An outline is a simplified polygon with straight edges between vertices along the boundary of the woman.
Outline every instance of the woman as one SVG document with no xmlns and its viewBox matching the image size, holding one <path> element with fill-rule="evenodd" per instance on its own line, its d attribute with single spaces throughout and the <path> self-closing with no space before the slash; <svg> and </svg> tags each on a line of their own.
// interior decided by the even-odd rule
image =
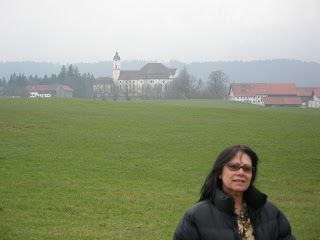
<svg viewBox="0 0 320 240">
<path fill-rule="evenodd" d="M 187 211 L 180 221 L 174 234 L 174 240 L 211 240 L 254 239 L 259 240 L 296 239 L 291 233 L 291 228 L 287 219 L 281 211 L 273 204 L 265 199 L 268 197 L 254 187 L 253 183 L 256 177 L 258 158 L 255 152 L 246 146 L 239 145 L 235 145 L 224 150 L 218 157 L 201 190 L 201 196 L 199 201 Z"/>
</svg>

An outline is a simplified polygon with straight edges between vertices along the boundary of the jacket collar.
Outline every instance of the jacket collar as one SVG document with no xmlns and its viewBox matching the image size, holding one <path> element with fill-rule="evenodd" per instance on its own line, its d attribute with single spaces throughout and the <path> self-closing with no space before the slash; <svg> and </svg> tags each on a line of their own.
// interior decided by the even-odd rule
<svg viewBox="0 0 320 240">
<path fill-rule="evenodd" d="M 245 191 L 244 196 L 244 200 L 248 205 L 249 206 L 255 209 L 257 209 L 261 207 L 265 204 L 267 199 L 267 195 L 261 192 L 256 188 L 252 185 Z"/>
<path fill-rule="evenodd" d="M 244 200 L 250 208 L 257 209 L 261 207 L 265 204 L 267 197 L 268 196 L 263 193 L 262 193 L 252 185 L 244 192 Z M 234 199 L 229 195 L 225 193 L 220 189 L 218 189 L 216 193 L 213 201 L 216 206 L 223 211 L 228 213 L 231 214 L 234 212 Z"/>
</svg>

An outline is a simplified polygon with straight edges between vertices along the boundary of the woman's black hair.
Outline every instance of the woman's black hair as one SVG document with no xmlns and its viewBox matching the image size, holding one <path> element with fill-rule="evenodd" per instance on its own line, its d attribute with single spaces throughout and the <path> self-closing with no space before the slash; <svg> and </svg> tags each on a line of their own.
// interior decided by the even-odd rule
<svg viewBox="0 0 320 240">
<path fill-rule="evenodd" d="M 229 147 L 222 151 L 216 160 L 212 170 L 208 175 L 202 188 L 200 192 L 201 196 L 198 202 L 205 200 L 213 200 L 215 196 L 216 192 L 218 188 L 222 189 L 222 180 L 218 177 L 222 171 L 223 167 L 239 152 L 248 154 L 252 161 L 252 166 L 254 169 L 252 175 L 250 186 L 252 185 L 256 177 L 258 160 L 256 153 L 247 146 L 241 145 L 235 145 Z"/>
</svg>

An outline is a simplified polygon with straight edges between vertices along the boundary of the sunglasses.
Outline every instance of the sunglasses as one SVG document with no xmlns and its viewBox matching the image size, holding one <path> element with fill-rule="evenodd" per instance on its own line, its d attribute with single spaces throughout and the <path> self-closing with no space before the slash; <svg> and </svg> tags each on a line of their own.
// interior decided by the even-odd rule
<svg viewBox="0 0 320 240">
<path fill-rule="evenodd" d="M 241 166 L 240 164 L 232 163 L 227 163 L 226 165 L 230 171 L 238 171 L 241 167 L 242 169 L 245 173 L 252 173 L 253 170 L 254 172 L 255 168 L 247 165 Z"/>
</svg>

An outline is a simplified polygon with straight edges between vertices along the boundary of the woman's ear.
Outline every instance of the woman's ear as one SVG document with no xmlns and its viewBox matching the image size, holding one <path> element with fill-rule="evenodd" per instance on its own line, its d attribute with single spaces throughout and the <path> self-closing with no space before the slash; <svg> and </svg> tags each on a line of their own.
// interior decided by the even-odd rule
<svg viewBox="0 0 320 240">
<path fill-rule="evenodd" d="M 222 178 L 221 174 L 222 176 L 221 172 L 218 177 L 219 179 L 223 179 Z"/>
</svg>

